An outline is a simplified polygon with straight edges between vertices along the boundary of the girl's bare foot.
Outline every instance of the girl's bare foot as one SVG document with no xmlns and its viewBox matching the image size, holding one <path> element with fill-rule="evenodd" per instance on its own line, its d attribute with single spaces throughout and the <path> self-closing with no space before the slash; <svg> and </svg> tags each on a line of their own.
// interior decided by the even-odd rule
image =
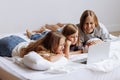
<svg viewBox="0 0 120 80">
<path fill-rule="evenodd" d="M 26 34 L 28 38 L 30 38 L 32 34 L 31 33 L 27 28 L 26 30 Z"/>
<path fill-rule="evenodd" d="M 44 31 L 45 31 L 46 27 L 47 26 L 42 26 L 40 29 L 40 33 Z"/>
<path fill-rule="evenodd" d="M 42 26 L 40 29 L 34 30 L 31 32 L 38 33 L 42 33 L 44 30 L 45 32 L 46 26 Z"/>
<path fill-rule="evenodd" d="M 62 27 L 66 24 L 59 23 L 55 24 L 59 26 L 60 27 Z"/>
</svg>

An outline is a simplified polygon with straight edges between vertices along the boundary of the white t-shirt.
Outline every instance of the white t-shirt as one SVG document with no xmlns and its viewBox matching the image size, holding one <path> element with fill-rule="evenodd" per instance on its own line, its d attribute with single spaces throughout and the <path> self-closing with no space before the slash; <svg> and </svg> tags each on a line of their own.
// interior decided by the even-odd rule
<svg viewBox="0 0 120 80">
<path fill-rule="evenodd" d="M 22 48 L 26 48 L 30 43 L 31 42 L 33 42 L 31 41 L 29 42 L 22 42 L 17 45 L 13 50 L 12 53 L 12 57 L 17 56 L 21 57 L 20 56 L 20 51 Z"/>
</svg>

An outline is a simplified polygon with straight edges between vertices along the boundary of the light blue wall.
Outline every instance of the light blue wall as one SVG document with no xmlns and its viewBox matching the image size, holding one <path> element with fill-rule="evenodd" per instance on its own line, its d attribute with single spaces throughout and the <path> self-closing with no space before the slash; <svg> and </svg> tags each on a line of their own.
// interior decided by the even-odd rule
<svg viewBox="0 0 120 80">
<path fill-rule="evenodd" d="M 50 24 L 54 24 L 58 22 L 62 22 L 65 23 L 69 22 L 74 23 L 78 23 L 79 21 L 80 16 L 85 9 L 92 9 L 97 15 L 99 19 L 99 21 L 105 24 L 109 31 L 113 31 L 120 30 L 120 9 L 119 11 L 120 0 L 0 0 L 0 33 L 6 33 L 19 32 L 23 32 L 27 28 L 33 30 L 31 29 L 36 29 L 43 25 L 47 23 Z M 7 29 L 8 28 L 10 29 Z"/>
</svg>

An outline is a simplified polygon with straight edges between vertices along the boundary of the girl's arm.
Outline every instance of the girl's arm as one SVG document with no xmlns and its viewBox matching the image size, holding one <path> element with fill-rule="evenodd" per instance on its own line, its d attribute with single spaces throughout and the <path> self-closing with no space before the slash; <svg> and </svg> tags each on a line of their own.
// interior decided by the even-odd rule
<svg viewBox="0 0 120 80">
<path fill-rule="evenodd" d="M 85 45 L 90 46 L 98 43 L 102 43 L 103 41 L 99 39 L 100 40 L 93 40 L 86 43 Z"/>
<path fill-rule="evenodd" d="M 73 51 L 70 52 L 71 55 L 78 54 L 82 54 L 83 52 L 82 48 L 81 50 Z"/>
<path fill-rule="evenodd" d="M 62 52 L 61 54 L 57 54 L 53 56 L 50 56 L 49 61 L 53 62 L 58 60 L 62 57 L 64 56 Z"/>
<path fill-rule="evenodd" d="M 70 50 L 71 41 L 67 40 L 65 46 L 64 53 L 66 58 L 69 58 L 69 54 Z"/>
<path fill-rule="evenodd" d="M 38 54 L 47 60 L 53 62 L 58 60 L 63 56 L 65 55 L 63 53 L 57 54 L 51 53 L 44 51 L 42 51 L 39 53 Z"/>
</svg>

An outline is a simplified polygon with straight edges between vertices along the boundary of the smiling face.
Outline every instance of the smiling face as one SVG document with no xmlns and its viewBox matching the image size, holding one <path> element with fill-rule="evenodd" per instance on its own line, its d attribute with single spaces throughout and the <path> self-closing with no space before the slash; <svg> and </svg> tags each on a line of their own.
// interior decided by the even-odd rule
<svg viewBox="0 0 120 80">
<path fill-rule="evenodd" d="M 95 13 L 93 12 L 95 11 L 89 10 L 85 10 L 82 14 L 80 18 L 80 22 L 78 26 L 80 30 L 82 30 L 85 34 L 89 34 L 93 32 L 96 26 L 97 28 L 99 26 L 97 17 Z"/>
<path fill-rule="evenodd" d="M 77 32 L 71 35 L 67 36 L 67 39 L 70 40 L 72 45 L 73 45 L 77 44 L 78 40 L 78 30 Z"/>
<path fill-rule="evenodd" d="M 89 34 L 93 32 L 95 27 L 95 22 L 93 17 L 91 16 L 87 16 L 89 17 L 86 17 L 83 27 L 83 31 L 87 34 Z"/>
</svg>

